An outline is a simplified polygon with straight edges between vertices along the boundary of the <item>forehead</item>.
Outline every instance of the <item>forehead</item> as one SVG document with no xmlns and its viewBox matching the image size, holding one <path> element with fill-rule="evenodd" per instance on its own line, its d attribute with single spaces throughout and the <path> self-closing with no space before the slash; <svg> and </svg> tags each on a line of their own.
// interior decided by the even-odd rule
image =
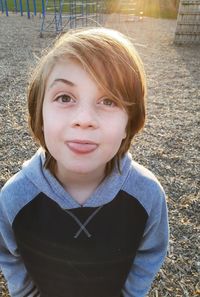
<svg viewBox="0 0 200 297">
<path fill-rule="evenodd" d="M 84 69 L 80 64 L 80 63 L 67 59 L 66 60 L 62 60 L 56 63 L 51 70 L 51 71 L 48 77 L 48 83 L 51 83 L 51 81 L 58 77 L 69 77 L 74 80 L 75 80 L 79 77 L 84 75 L 86 76 L 88 75 Z"/>
<path fill-rule="evenodd" d="M 59 82 L 61 83 L 65 82 L 65 84 L 66 84 L 73 87 L 87 87 L 91 89 L 95 89 L 95 90 L 100 92 L 103 90 L 102 89 L 99 84 L 95 81 L 84 67 L 77 61 L 72 60 L 68 59 L 66 59 L 56 63 L 52 69 L 47 79 L 46 88 L 47 90 L 51 89 L 55 84 L 56 86 Z"/>
</svg>

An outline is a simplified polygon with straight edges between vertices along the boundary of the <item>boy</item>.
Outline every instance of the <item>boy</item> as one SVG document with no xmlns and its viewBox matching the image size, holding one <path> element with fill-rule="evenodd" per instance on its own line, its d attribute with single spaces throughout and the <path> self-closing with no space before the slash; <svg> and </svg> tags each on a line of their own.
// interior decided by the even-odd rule
<svg viewBox="0 0 200 297">
<path fill-rule="evenodd" d="M 143 127 L 145 120 L 145 96 L 146 90 L 145 77 L 142 63 L 131 42 L 124 35 L 112 30 L 100 28 L 85 30 L 63 35 L 54 46 L 41 60 L 32 76 L 28 93 L 29 123 L 33 134 L 41 147 L 31 160 L 25 163 L 21 171 L 8 181 L 2 190 L 0 200 L 0 265 L 7 280 L 10 294 L 15 297 L 33 296 L 50 297 L 141 297 L 147 294 L 152 281 L 164 260 L 168 242 L 168 227 L 165 195 L 162 188 L 152 173 L 132 160 L 128 150 L 135 134 Z"/>
</svg>

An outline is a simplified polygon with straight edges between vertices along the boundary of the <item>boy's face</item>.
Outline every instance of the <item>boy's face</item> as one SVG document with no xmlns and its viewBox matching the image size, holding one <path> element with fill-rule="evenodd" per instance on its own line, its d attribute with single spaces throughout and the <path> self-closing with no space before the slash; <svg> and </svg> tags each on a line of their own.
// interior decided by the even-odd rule
<svg viewBox="0 0 200 297">
<path fill-rule="evenodd" d="M 127 113 L 106 96 L 82 66 L 75 62 L 69 60 L 56 64 L 48 78 L 45 93 L 43 107 L 43 130 L 46 145 L 50 153 L 57 162 L 57 171 L 67 176 L 70 174 L 102 174 L 108 161 L 109 161 L 115 156 L 119 149 L 122 141 L 126 136 L 125 131 L 128 119 Z"/>
</svg>

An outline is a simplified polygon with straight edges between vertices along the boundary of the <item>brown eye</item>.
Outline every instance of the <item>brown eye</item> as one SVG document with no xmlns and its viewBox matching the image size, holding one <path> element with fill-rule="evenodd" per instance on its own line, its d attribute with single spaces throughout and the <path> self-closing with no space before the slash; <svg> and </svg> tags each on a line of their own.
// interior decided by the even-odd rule
<svg viewBox="0 0 200 297">
<path fill-rule="evenodd" d="M 101 101 L 103 105 L 109 106 L 112 107 L 116 106 L 116 103 L 112 100 L 108 98 L 103 98 L 105 99 L 101 99 L 103 100 Z"/>
<path fill-rule="evenodd" d="M 54 100 L 60 102 L 61 103 L 65 103 L 74 102 L 74 100 L 71 96 L 64 94 L 59 96 Z"/>
</svg>

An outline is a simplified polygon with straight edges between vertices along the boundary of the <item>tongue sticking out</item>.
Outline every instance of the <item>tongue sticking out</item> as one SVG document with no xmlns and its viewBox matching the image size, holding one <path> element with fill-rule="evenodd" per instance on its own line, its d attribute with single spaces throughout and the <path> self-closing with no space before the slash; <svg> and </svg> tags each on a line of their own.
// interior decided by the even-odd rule
<svg viewBox="0 0 200 297">
<path fill-rule="evenodd" d="M 70 150 L 76 153 L 84 154 L 92 152 L 97 148 L 97 144 L 93 143 L 90 143 L 68 142 L 67 145 Z"/>
</svg>

